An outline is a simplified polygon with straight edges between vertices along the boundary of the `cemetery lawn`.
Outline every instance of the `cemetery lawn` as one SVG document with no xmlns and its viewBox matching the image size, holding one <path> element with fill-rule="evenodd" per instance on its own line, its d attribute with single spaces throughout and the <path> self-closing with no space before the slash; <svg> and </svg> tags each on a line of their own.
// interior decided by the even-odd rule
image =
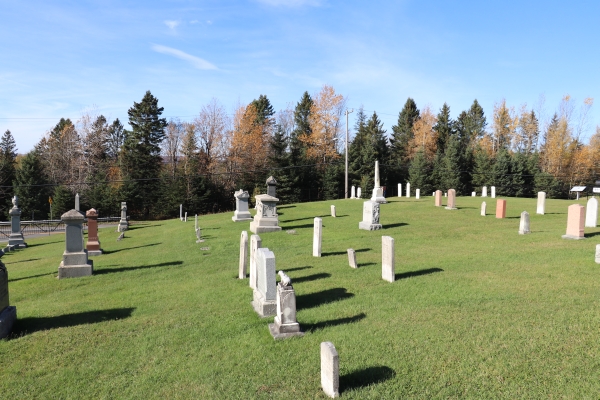
<svg viewBox="0 0 600 400">
<path fill-rule="evenodd" d="M 568 206 L 575 201 L 547 200 L 545 216 L 536 215 L 536 199 L 507 198 L 507 219 L 495 219 L 495 200 L 487 197 L 488 216 L 480 217 L 481 198 L 459 197 L 454 211 L 434 207 L 432 198 L 389 198 L 390 203 L 381 206 L 382 231 L 357 230 L 362 216 L 362 200 L 341 200 L 279 206 L 281 232 L 261 234 L 262 243 L 276 255 L 277 269 L 287 271 L 296 291 L 299 322 L 306 336 L 275 342 L 266 328 L 273 318 L 260 319 L 249 305 L 253 295 L 247 280 L 237 280 L 240 231 L 249 229 L 249 222 L 232 223 L 232 212 L 198 217 L 205 242 L 196 245 L 193 217 L 186 223 L 176 220 L 133 223 L 124 240 L 117 242 L 115 227 L 100 229 L 99 235 L 105 255 L 94 257 L 94 276 L 60 280 L 55 279 L 64 248 L 64 233 L 26 240 L 31 247 L 6 254 L 2 259 L 9 271 L 10 304 L 17 307 L 18 318 L 11 338 L 0 341 L 0 394 L 5 399 L 62 398 L 224 399 L 325 398 L 320 386 L 320 342 L 331 340 L 339 352 L 341 397 L 350 399 L 441 398 L 596 398 L 600 392 L 600 266 L 593 262 L 600 228 L 586 228 L 586 240 L 564 240 Z M 391 283 L 381 280 L 381 235 L 395 238 L 396 281 Z M 323 217 L 323 258 L 312 257 L 313 217 Z M 531 235 L 518 235 L 519 214 L 526 209 L 531 215 Z M 355 248 L 359 269 L 348 267 L 347 248 Z M 338 218 L 329 217 L 330 204 L 336 204 Z"/>
</svg>

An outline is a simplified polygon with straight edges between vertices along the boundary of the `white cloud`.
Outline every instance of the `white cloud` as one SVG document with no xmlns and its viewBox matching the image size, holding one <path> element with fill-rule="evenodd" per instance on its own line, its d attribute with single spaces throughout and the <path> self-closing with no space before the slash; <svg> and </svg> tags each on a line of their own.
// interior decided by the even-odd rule
<svg viewBox="0 0 600 400">
<path fill-rule="evenodd" d="M 160 53 L 170 55 L 183 60 L 190 62 L 195 68 L 205 70 L 217 70 L 218 68 L 213 64 L 203 59 L 189 54 L 177 49 L 172 48 L 165 46 L 153 44 L 152 47 L 153 50 Z"/>
<path fill-rule="evenodd" d="M 175 30 L 175 29 L 180 23 L 180 21 L 170 20 L 165 20 L 164 22 L 171 30 Z"/>
<path fill-rule="evenodd" d="M 317 0 L 256 0 L 259 2 L 266 5 L 271 6 L 277 6 L 275 7 L 282 6 L 292 7 L 311 6 L 320 6 L 321 1 Z"/>
</svg>

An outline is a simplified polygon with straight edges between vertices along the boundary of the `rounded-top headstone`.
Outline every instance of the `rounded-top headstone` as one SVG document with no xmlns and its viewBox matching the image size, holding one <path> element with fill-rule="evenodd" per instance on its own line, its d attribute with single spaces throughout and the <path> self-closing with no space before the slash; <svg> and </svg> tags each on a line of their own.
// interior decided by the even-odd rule
<svg viewBox="0 0 600 400">
<path fill-rule="evenodd" d="M 86 217 L 98 217 L 98 211 L 93 208 L 92 208 L 85 213 Z"/>
</svg>

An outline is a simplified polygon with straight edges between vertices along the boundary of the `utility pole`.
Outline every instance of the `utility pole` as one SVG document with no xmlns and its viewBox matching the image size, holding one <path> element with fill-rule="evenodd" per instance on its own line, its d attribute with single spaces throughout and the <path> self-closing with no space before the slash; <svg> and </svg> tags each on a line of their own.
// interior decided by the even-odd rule
<svg viewBox="0 0 600 400">
<path fill-rule="evenodd" d="M 349 198 L 348 197 L 348 143 L 349 139 L 348 134 L 348 115 L 353 112 L 353 109 L 350 110 L 350 112 L 347 108 L 345 112 L 346 118 L 346 130 L 345 151 L 345 199 Z"/>
</svg>

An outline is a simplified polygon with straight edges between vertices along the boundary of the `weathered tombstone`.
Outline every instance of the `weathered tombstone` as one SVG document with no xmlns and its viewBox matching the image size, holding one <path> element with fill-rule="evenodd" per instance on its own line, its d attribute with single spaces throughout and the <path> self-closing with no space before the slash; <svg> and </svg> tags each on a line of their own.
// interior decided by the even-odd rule
<svg viewBox="0 0 600 400">
<path fill-rule="evenodd" d="M 420 189 L 416 189 L 415 192 L 415 197 L 416 199 L 420 199 Z"/>
<path fill-rule="evenodd" d="M 279 231 L 282 229 L 279 225 L 277 210 L 276 206 L 279 199 L 278 199 L 267 194 L 262 194 L 255 197 L 257 205 L 257 212 L 253 220 L 250 224 L 250 231 L 257 234 L 265 232 L 270 232 Z"/>
<path fill-rule="evenodd" d="M 484 202 L 486 201 L 482 202 L 481 207 L 481 216 L 486 216 L 486 202 Z"/>
<path fill-rule="evenodd" d="M 441 207 L 442 205 L 442 193 L 440 190 L 436 190 L 434 194 L 435 194 L 435 206 L 437 207 Z"/>
<path fill-rule="evenodd" d="M 321 257 L 321 252 L 322 230 L 322 219 L 315 216 L 314 221 L 313 246 L 313 256 L 316 257 Z"/>
<path fill-rule="evenodd" d="M 13 206 L 9 212 L 11 219 L 11 231 L 8 242 L 8 246 L 9 250 L 23 248 L 27 247 L 27 243 L 24 241 L 24 237 L 21 231 L 20 225 L 20 221 L 21 211 L 18 206 L 18 197 L 14 196 L 12 199 Z"/>
<path fill-rule="evenodd" d="M 75 200 L 75 209 L 76 211 L 80 211 L 80 202 L 79 195 L 80 194 L 76 193 Z"/>
<path fill-rule="evenodd" d="M 92 275 L 93 271 L 93 262 L 89 260 L 87 250 L 84 249 L 83 232 L 84 215 L 73 209 L 60 216 L 66 227 L 65 239 L 66 247 L 63 257 L 58 269 L 58 279 L 88 276 Z"/>
<path fill-rule="evenodd" d="M 321 383 L 324 393 L 331 398 L 335 398 L 339 396 L 339 357 L 334 345 L 330 342 L 322 342 L 320 347 L 321 359 Z"/>
<path fill-rule="evenodd" d="M 184 222 L 187 222 L 187 212 L 185 212 L 184 217 Z"/>
<path fill-rule="evenodd" d="M 506 216 L 506 200 L 500 199 L 498 199 L 496 203 L 496 218 L 501 219 L 505 218 Z"/>
<path fill-rule="evenodd" d="M 283 339 L 295 336 L 304 336 L 296 319 L 296 301 L 295 292 L 290 279 L 283 271 L 279 271 L 281 280 L 277 286 L 276 301 L 276 315 L 274 319 L 274 323 L 268 325 L 271 334 L 275 340 L 279 339 Z"/>
<path fill-rule="evenodd" d="M 254 309 L 260 317 L 267 317 L 276 315 L 276 284 L 275 261 L 275 257 L 272 251 L 267 248 L 259 248 L 256 252 L 256 262 L 257 286 L 254 290 L 252 304 Z"/>
<path fill-rule="evenodd" d="M 395 282 L 395 262 L 394 243 L 394 239 L 389 236 L 382 236 L 382 279 L 383 279 L 389 282 Z"/>
<path fill-rule="evenodd" d="M 250 261 L 249 286 L 253 289 L 257 289 L 257 272 L 256 261 L 257 253 L 258 249 L 262 247 L 262 241 L 259 235 L 251 235 L 250 240 Z"/>
<path fill-rule="evenodd" d="M 234 196 L 236 204 L 236 209 L 232 218 L 233 222 L 248 221 L 253 219 L 249 211 L 248 206 L 249 197 L 250 197 L 248 192 L 241 189 L 234 193 Z"/>
<path fill-rule="evenodd" d="M 398 184 L 398 197 L 402 197 L 402 184 Z"/>
<path fill-rule="evenodd" d="M 331 205 L 330 208 L 331 212 L 331 216 L 335 218 L 336 216 L 336 207 L 335 205 Z"/>
<path fill-rule="evenodd" d="M 382 228 L 382 226 L 379 222 L 380 212 L 380 207 L 378 202 L 370 201 L 366 201 L 363 205 L 363 221 L 359 222 L 359 229 L 368 230 L 378 230 Z"/>
<path fill-rule="evenodd" d="M 357 199 L 360 199 L 362 195 L 361 189 L 359 186 L 357 189 Z"/>
<path fill-rule="evenodd" d="M 267 180 L 266 182 L 267 186 L 267 195 L 271 196 L 272 197 L 276 197 L 276 190 L 277 182 L 273 176 L 270 176 Z"/>
<path fill-rule="evenodd" d="M 594 196 L 588 200 L 586 208 L 585 227 L 597 227 L 598 209 L 598 201 Z"/>
<path fill-rule="evenodd" d="M 530 221 L 529 214 L 527 211 L 523 211 L 521 214 L 519 230 L 519 234 L 523 235 L 531 233 L 530 228 Z"/>
<path fill-rule="evenodd" d="M 536 213 L 539 214 L 544 215 L 545 213 L 545 209 L 546 193 L 544 192 L 538 192 L 537 205 L 537 209 Z"/>
<path fill-rule="evenodd" d="M 476 197 L 476 192 L 472 192 L 471 196 L 474 197 Z"/>
<path fill-rule="evenodd" d="M 7 337 L 11 331 L 17 316 L 16 307 L 9 305 L 8 276 L 8 272 L 6 267 L 0 260 L 0 339 Z M 0 258 L 4 255 L 4 251 L 0 250 Z"/>
<path fill-rule="evenodd" d="M 195 230 L 197 241 L 196 239 L 196 243 L 202 243 L 206 240 L 202 239 L 201 232 L 201 228 L 199 227 L 198 226 Z"/>
<path fill-rule="evenodd" d="M 491 198 L 495 198 L 496 196 L 496 188 L 495 186 L 491 186 Z"/>
<path fill-rule="evenodd" d="M 487 186 L 483 186 L 482 189 L 482 196 L 480 197 L 487 197 Z"/>
<path fill-rule="evenodd" d="M 571 239 L 578 240 L 585 239 L 584 234 L 585 211 L 585 207 L 578 204 L 574 204 L 568 207 L 568 220 L 566 234 L 561 237 L 564 239 Z"/>
<path fill-rule="evenodd" d="M 600 244 L 597 244 L 596 246 L 595 259 L 595 263 L 600 264 Z"/>
<path fill-rule="evenodd" d="M 247 274 L 247 270 L 248 248 L 248 235 L 247 231 L 241 231 L 240 243 L 239 266 L 239 274 L 238 279 L 245 279 Z"/>
<path fill-rule="evenodd" d="M 383 204 L 387 203 L 383 195 L 383 190 L 381 186 L 380 185 L 379 168 L 378 161 L 375 161 L 375 186 L 372 193 L 371 201 Z"/>
<path fill-rule="evenodd" d="M 198 229 L 198 216 L 199 215 L 195 214 L 195 230 Z"/>
<path fill-rule="evenodd" d="M 447 192 L 444 192 L 444 197 L 447 197 Z"/>
<path fill-rule="evenodd" d="M 127 230 L 129 225 L 127 219 L 127 213 L 126 215 L 127 209 L 126 202 L 122 202 L 121 205 L 121 216 L 118 227 L 118 232 L 123 232 Z"/>
<path fill-rule="evenodd" d="M 356 187 L 353 185 L 352 184 L 351 191 L 351 199 L 355 199 L 356 197 Z"/>
<path fill-rule="evenodd" d="M 354 249 L 347 249 L 349 264 L 349 266 L 353 268 L 357 268 L 356 255 L 356 253 Z"/>
<path fill-rule="evenodd" d="M 455 189 L 449 189 L 448 192 L 448 200 L 447 205 L 445 208 L 445 209 L 450 210 L 456 210 L 456 194 Z"/>
<path fill-rule="evenodd" d="M 408 181 L 406 184 L 406 197 L 409 198 L 410 198 L 410 194 L 411 192 L 410 188 L 410 184 Z"/>
<path fill-rule="evenodd" d="M 183 217 L 182 204 L 180 204 L 180 220 L 183 221 Z"/>
<path fill-rule="evenodd" d="M 100 242 L 98 236 L 98 221 L 97 223 L 98 216 L 98 212 L 93 208 L 86 212 L 87 223 L 88 227 L 88 239 L 86 247 L 89 256 L 97 256 L 103 254 L 103 252 L 100 246 Z"/>
</svg>

